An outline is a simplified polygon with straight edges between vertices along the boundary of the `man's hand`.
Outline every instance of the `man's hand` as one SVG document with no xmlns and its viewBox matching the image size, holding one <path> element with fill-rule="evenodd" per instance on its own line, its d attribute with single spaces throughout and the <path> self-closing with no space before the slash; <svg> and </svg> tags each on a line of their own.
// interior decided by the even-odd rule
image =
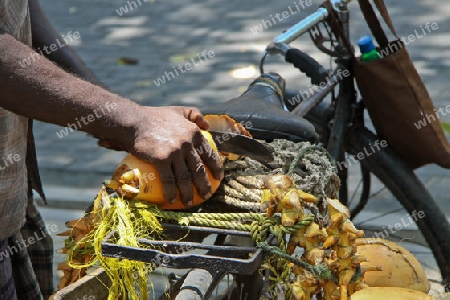
<svg viewBox="0 0 450 300">
<path fill-rule="evenodd" d="M 142 107 L 138 115 L 134 115 L 135 123 L 133 127 L 135 133 L 133 137 L 118 137 L 116 141 L 100 140 L 98 145 L 119 150 L 125 150 L 142 159 L 151 162 L 157 169 L 163 185 L 164 197 L 173 203 L 176 199 L 176 186 L 179 190 L 182 202 L 189 207 L 193 199 L 193 184 L 195 185 L 200 196 L 206 199 L 211 196 L 211 185 L 205 170 L 204 164 L 210 169 L 214 177 L 219 180 L 223 178 L 223 166 L 217 155 L 211 155 L 208 149 L 204 149 L 205 145 L 209 145 L 201 133 L 199 129 L 207 129 L 208 125 L 198 109 L 187 107 Z"/>
</svg>

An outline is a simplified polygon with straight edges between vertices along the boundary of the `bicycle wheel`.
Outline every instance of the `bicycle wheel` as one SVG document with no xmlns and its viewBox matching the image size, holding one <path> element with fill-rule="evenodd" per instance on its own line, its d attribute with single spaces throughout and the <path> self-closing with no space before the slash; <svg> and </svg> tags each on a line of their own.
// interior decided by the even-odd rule
<svg viewBox="0 0 450 300">
<path fill-rule="evenodd" d="M 349 159 L 349 163 L 337 165 L 338 171 L 342 172 L 341 185 L 346 186 L 348 190 L 343 193 L 348 201 L 344 204 L 348 206 L 352 214 L 355 225 L 366 230 L 366 236 L 382 237 L 381 233 L 391 225 L 393 213 L 401 221 L 401 225 L 404 230 L 394 233 L 384 234 L 387 238 L 399 243 L 408 240 L 411 247 L 407 247 L 430 272 L 434 278 L 428 278 L 443 285 L 450 290 L 450 226 L 445 216 L 426 188 L 413 172 L 389 146 L 379 149 L 373 146 L 382 140 L 364 127 L 356 129 L 353 126 L 344 143 L 344 159 L 346 153 L 356 157 L 358 162 Z M 326 103 L 322 102 L 304 117 L 315 126 L 315 128 L 324 143 L 328 138 L 328 123 L 333 118 L 334 110 Z M 426 217 L 411 222 L 409 218 L 411 213 L 423 211 Z M 429 261 L 430 254 L 427 248 L 431 249 L 435 261 Z M 414 231 L 416 224 L 421 235 L 416 235 Z M 408 220 L 405 227 L 402 217 Z M 363 156 L 362 160 L 357 157 L 360 152 Z M 289 93 L 287 97 L 292 97 L 293 93 Z M 441 280 L 435 279 L 441 275 Z M 408 216 L 404 215 L 406 209 Z"/>
<path fill-rule="evenodd" d="M 366 177 L 368 172 L 372 173 L 379 181 L 381 188 L 370 196 L 377 196 L 380 200 L 380 193 L 387 193 L 387 189 L 408 213 L 407 217 L 398 214 L 399 208 L 392 205 L 386 201 L 373 202 L 376 211 L 380 211 L 385 206 L 392 206 L 390 210 L 384 212 L 379 217 L 385 217 L 390 214 L 397 213 L 396 217 L 403 216 L 399 219 L 396 219 L 395 230 L 390 223 L 383 223 L 373 226 L 365 226 L 368 222 L 376 220 L 378 216 L 373 216 L 369 213 L 362 217 L 355 218 L 354 223 L 358 228 L 367 227 L 366 236 L 371 232 L 373 237 L 383 237 L 400 241 L 407 239 L 409 243 L 430 247 L 442 277 L 442 284 L 448 285 L 450 281 L 450 226 L 446 217 L 423 184 L 418 178 L 410 167 L 403 162 L 389 146 L 383 148 L 378 151 L 368 151 L 366 150 L 381 140 L 366 128 L 354 128 L 349 134 L 345 146 L 345 151 L 355 156 L 361 153 L 369 153 L 363 159 L 359 160 L 361 171 L 361 181 Z M 412 218 L 423 236 L 417 236 L 413 230 L 413 236 L 405 236 L 406 230 L 401 230 L 413 225 Z M 365 204 L 354 204 L 350 201 L 347 205 L 352 209 L 356 207 L 362 208 Z M 367 187 L 362 189 L 361 193 L 367 193 Z M 357 187 L 350 188 L 356 192 Z M 385 201 L 393 198 L 385 197 Z M 354 198 L 354 192 L 349 198 Z M 418 212 L 422 217 L 417 217 Z M 412 250 L 414 255 L 419 256 Z M 392 218 L 387 222 L 392 222 Z"/>
</svg>

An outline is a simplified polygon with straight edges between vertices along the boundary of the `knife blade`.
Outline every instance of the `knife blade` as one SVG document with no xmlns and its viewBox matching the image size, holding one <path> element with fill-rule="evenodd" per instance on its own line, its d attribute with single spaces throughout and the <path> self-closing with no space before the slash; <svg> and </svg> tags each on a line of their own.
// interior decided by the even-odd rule
<svg viewBox="0 0 450 300">
<path fill-rule="evenodd" d="M 233 153 L 235 154 L 249 157 L 257 161 L 265 163 L 269 163 L 273 161 L 273 156 L 269 149 L 264 145 L 256 140 L 246 136 L 234 133 L 229 132 L 213 131 L 208 131 L 212 136 L 217 147 L 219 151 Z"/>
</svg>

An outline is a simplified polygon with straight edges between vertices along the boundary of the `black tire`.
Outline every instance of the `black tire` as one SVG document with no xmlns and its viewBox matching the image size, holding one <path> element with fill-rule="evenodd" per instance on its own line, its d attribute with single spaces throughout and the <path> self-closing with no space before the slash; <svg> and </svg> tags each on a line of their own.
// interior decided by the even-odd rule
<svg viewBox="0 0 450 300">
<path fill-rule="evenodd" d="M 422 183 L 415 174 L 411 168 L 404 163 L 392 149 L 388 146 L 376 152 L 360 161 L 364 168 L 368 170 L 380 179 L 407 211 L 411 214 L 415 211 L 423 211 L 426 217 L 417 219 L 416 224 L 426 240 L 432 252 L 440 269 L 444 285 L 448 285 L 450 281 L 450 226 L 445 215 Z M 356 128 L 351 131 L 346 141 L 346 151 L 354 155 L 365 150 L 364 148 L 380 139 L 366 128 Z"/>
</svg>

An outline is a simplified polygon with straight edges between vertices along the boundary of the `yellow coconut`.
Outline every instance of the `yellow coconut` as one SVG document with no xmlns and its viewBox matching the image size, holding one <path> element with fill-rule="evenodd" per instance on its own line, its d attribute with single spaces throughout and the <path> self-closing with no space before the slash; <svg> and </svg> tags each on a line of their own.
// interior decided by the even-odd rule
<svg viewBox="0 0 450 300">
<path fill-rule="evenodd" d="M 168 200 L 164 198 L 162 184 L 158 173 L 155 167 L 151 164 L 139 159 L 129 153 L 119 164 L 112 177 L 111 180 L 105 182 L 108 187 L 114 189 L 122 196 L 127 198 L 148 201 L 164 209 L 177 210 L 186 208 L 180 199 L 179 191 L 177 189 L 177 199 L 173 204 L 168 202 Z M 220 185 L 220 180 L 215 179 L 207 166 L 204 167 L 211 183 L 211 192 L 214 193 Z M 206 200 L 199 195 L 195 186 L 193 186 L 194 196 L 192 206 L 198 205 L 202 203 Z M 211 134 L 206 131 L 202 131 L 202 133 L 211 146 L 213 151 L 217 152 L 216 146 L 212 138 Z"/>
<path fill-rule="evenodd" d="M 209 126 L 208 130 L 223 132 L 228 132 L 242 135 L 247 136 L 251 138 L 251 134 L 248 132 L 244 126 L 244 122 L 239 123 L 234 120 L 227 115 L 205 115 L 204 118 L 208 122 Z M 221 155 L 228 158 L 230 160 L 236 160 L 242 157 L 232 153 L 220 152 Z M 251 127 L 251 122 L 247 121 L 245 126 Z"/>
<path fill-rule="evenodd" d="M 433 300 L 433 297 L 421 292 L 414 290 L 397 287 L 370 287 L 358 291 L 350 296 L 350 300 L 373 300 L 377 299 L 388 300 Z"/>
<path fill-rule="evenodd" d="M 356 240 L 357 248 L 357 255 L 361 255 L 367 258 L 368 262 L 361 262 L 361 268 L 364 273 L 364 282 L 372 287 L 400 287 L 420 291 L 426 293 L 430 290 L 430 284 L 427 278 L 424 270 L 418 260 L 406 249 L 393 242 L 382 239 L 361 238 Z M 374 267 L 381 267 L 381 271 L 374 270 Z"/>
<path fill-rule="evenodd" d="M 171 204 L 164 198 L 161 180 L 157 171 L 153 165 L 141 160 L 130 154 L 120 162 L 111 179 L 105 182 L 107 187 L 116 190 L 119 195 L 127 198 L 148 201 L 157 205 L 164 209 L 176 210 L 179 209 L 185 209 L 185 205 L 181 202 L 179 192 L 177 189 L 177 197 L 175 203 Z M 244 128 L 243 124 L 238 123 L 227 115 L 206 115 L 205 118 L 209 125 L 209 130 L 234 133 L 251 137 L 250 133 Z M 241 157 L 235 154 L 219 152 L 214 141 L 212 136 L 209 132 L 202 130 L 202 134 L 212 148 L 212 154 L 218 155 L 222 162 L 226 159 L 238 159 Z M 211 192 L 214 193 L 220 185 L 220 180 L 215 179 L 208 167 L 205 166 L 205 170 L 209 178 L 211 185 Z M 206 201 L 198 193 L 193 185 L 194 194 L 192 206 L 198 205 Z"/>
</svg>

